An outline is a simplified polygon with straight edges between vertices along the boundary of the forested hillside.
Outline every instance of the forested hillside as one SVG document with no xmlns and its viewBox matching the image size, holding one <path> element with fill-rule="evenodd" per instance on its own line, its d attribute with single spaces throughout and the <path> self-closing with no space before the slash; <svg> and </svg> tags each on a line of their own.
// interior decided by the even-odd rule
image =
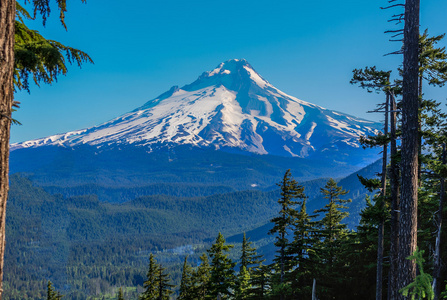
<svg viewBox="0 0 447 300">
<path fill-rule="evenodd" d="M 69 299 L 84 299 L 89 296 L 113 292 L 117 285 L 142 287 L 150 252 L 157 254 L 157 259 L 165 264 L 173 278 L 174 282 L 179 283 L 181 262 L 185 255 L 190 255 L 190 261 L 199 262 L 198 257 L 206 246 L 210 244 L 220 230 L 232 243 L 241 244 L 242 232 L 246 231 L 248 236 L 261 248 L 261 252 L 268 258 L 273 258 L 274 249 L 270 246 L 271 238 L 266 234 L 271 227 L 270 220 L 278 211 L 277 203 L 279 191 L 277 186 L 269 191 L 246 191 L 236 192 L 227 187 L 222 187 L 223 193 L 198 197 L 186 197 L 190 191 L 200 190 L 194 185 L 181 190 L 178 185 L 155 185 L 132 189 L 85 187 L 67 189 L 67 195 L 51 195 L 41 188 L 37 187 L 27 177 L 17 174 L 11 177 L 11 187 L 8 205 L 8 236 L 5 283 L 8 287 L 5 294 L 6 299 L 15 299 L 26 296 L 32 299 L 41 299 L 46 292 L 47 280 L 51 280 L 56 288 L 63 292 Z M 354 200 L 350 210 L 354 217 L 364 205 L 365 191 L 357 181 L 348 177 L 342 180 L 354 190 L 350 195 Z M 322 202 L 320 191 L 326 180 L 315 180 L 303 183 L 309 196 L 309 209 L 318 209 Z M 362 170 L 360 174 L 373 176 L 378 167 L 377 163 Z M 123 203 L 109 203 L 107 196 L 119 194 L 123 197 Z M 357 223 L 356 218 L 351 218 L 348 222 L 353 229 Z M 183 190 L 182 197 L 172 196 Z M 50 192 L 58 191 L 49 187 Z"/>
</svg>

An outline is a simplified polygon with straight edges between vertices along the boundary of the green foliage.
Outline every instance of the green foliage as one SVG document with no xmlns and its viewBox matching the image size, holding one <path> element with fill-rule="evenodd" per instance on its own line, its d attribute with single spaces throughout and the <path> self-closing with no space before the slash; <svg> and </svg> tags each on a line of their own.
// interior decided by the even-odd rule
<svg viewBox="0 0 447 300">
<path fill-rule="evenodd" d="M 240 264 L 240 270 L 237 278 L 235 295 L 236 299 L 249 299 L 252 293 L 252 279 L 255 273 L 254 269 L 262 264 L 265 260 L 262 255 L 258 255 L 256 248 L 252 246 L 253 243 L 246 238 L 246 235 L 244 231 L 241 251 Z"/>
<path fill-rule="evenodd" d="M 226 244 L 225 240 L 222 234 L 220 232 L 217 237 L 215 242 L 208 251 L 208 253 L 211 259 L 210 268 L 211 266 L 210 272 L 209 291 L 208 296 L 214 299 L 219 295 L 221 296 L 221 299 L 228 299 L 233 295 L 232 290 L 234 289 L 235 285 L 236 278 L 234 274 L 234 268 L 236 264 L 229 257 L 227 253 L 234 246 Z"/>
<path fill-rule="evenodd" d="M 341 223 L 343 219 L 347 217 L 349 214 L 343 210 L 349 208 L 343 204 L 352 202 L 350 199 L 344 200 L 339 197 L 345 195 L 349 192 L 345 190 L 344 191 L 342 187 L 338 186 L 334 179 L 330 178 L 325 187 L 321 189 L 321 191 L 325 198 L 329 200 L 329 203 L 322 208 L 315 211 L 315 213 L 323 213 L 325 214 L 321 221 L 318 222 L 320 239 L 324 242 L 324 241 L 330 243 L 337 240 L 341 236 L 345 234 L 347 228 L 346 224 Z"/>
<path fill-rule="evenodd" d="M 434 300 L 434 294 L 431 283 L 432 283 L 432 277 L 428 274 L 424 272 L 423 267 L 423 263 L 426 261 L 423 257 L 424 251 L 417 249 L 411 256 L 407 257 L 408 260 L 415 260 L 418 267 L 419 273 L 416 277 L 414 282 L 411 283 L 407 286 L 403 288 L 399 291 L 402 295 L 406 297 L 411 296 L 411 300 L 420 299 L 425 299 Z"/>
<path fill-rule="evenodd" d="M 154 255 L 151 253 L 150 255 L 148 272 L 147 273 L 147 278 L 142 287 L 146 290 L 140 295 L 139 299 L 142 300 L 154 300 L 158 298 L 159 296 L 159 291 L 158 289 L 159 285 L 158 278 L 160 271 L 160 266 L 156 263 Z"/>
<path fill-rule="evenodd" d="M 62 44 L 62 43 L 44 38 L 38 31 L 29 29 L 24 22 L 25 19 L 34 19 L 37 13 L 42 14 L 44 26 L 50 12 L 49 1 L 39 0 L 33 1 L 34 11 L 34 18 L 18 3 L 16 4 L 18 17 L 15 23 L 15 40 L 14 49 L 15 53 L 14 74 L 14 84 L 16 89 L 29 91 L 29 76 L 32 76 L 34 83 L 37 85 L 42 82 L 46 84 L 50 84 L 57 80 L 58 75 L 65 75 L 67 72 L 67 61 L 69 64 L 76 63 L 79 67 L 85 62 L 94 63 L 89 55 L 82 51 Z M 66 0 L 57 0 L 60 12 L 60 20 L 65 28 L 64 18 L 66 10 Z"/>
<path fill-rule="evenodd" d="M 209 263 L 208 257 L 204 252 L 200 258 L 201 264 L 197 268 L 197 270 L 193 272 L 192 279 L 192 293 L 196 298 L 194 299 L 200 300 L 204 300 L 209 293 L 211 276 L 211 267 Z"/>
<path fill-rule="evenodd" d="M 239 273 L 237 277 L 237 283 L 235 293 L 235 299 L 239 300 L 240 299 L 248 299 L 251 291 L 251 286 L 250 282 L 251 278 L 250 273 L 245 266 L 242 266 Z"/>
<path fill-rule="evenodd" d="M 293 241 L 288 246 L 285 252 L 293 258 L 291 263 L 292 267 L 292 271 L 287 276 L 292 288 L 292 294 L 297 298 L 309 298 L 311 295 L 311 290 L 310 288 L 314 274 L 313 275 L 316 265 L 316 257 L 314 247 L 318 240 L 316 233 L 316 222 L 311 220 L 317 216 L 312 216 L 307 213 L 306 206 L 306 200 L 304 199 L 293 227 L 294 237 Z"/>
<path fill-rule="evenodd" d="M 178 300 L 186 300 L 193 299 L 194 294 L 193 293 L 193 283 L 192 278 L 193 274 L 191 266 L 188 264 L 187 259 L 188 257 L 186 256 L 184 261 L 181 280 Z"/>
<path fill-rule="evenodd" d="M 315 211 L 315 213 L 324 213 L 323 218 L 317 222 L 316 227 L 317 227 L 316 236 L 318 240 L 313 248 L 318 261 L 317 271 L 320 279 L 320 290 L 323 292 L 320 298 L 324 299 L 333 293 L 335 289 L 339 288 L 340 284 L 343 279 L 339 274 L 346 271 L 344 267 L 343 256 L 343 251 L 349 239 L 349 235 L 346 224 L 342 223 L 343 219 L 348 216 L 348 212 L 342 211 L 348 208 L 344 205 L 352 201 L 349 199 L 342 199 L 339 197 L 349 193 L 341 187 L 331 178 L 326 185 L 321 191 L 324 196 L 329 202 L 322 208 Z"/>
<path fill-rule="evenodd" d="M 255 268 L 252 272 L 250 279 L 250 284 L 251 286 L 249 299 L 258 300 L 267 299 L 268 294 L 270 286 L 269 287 L 271 271 L 269 266 L 263 265 L 262 264 Z"/>
<path fill-rule="evenodd" d="M 79 196 L 66 199 L 60 196 L 49 195 L 43 189 L 34 187 L 30 180 L 14 174 L 11 178 L 11 189 L 8 203 L 7 254 L 5 266 L 5 283 L 9 288 L 5 290 L 5 299 L 43 299 L 46 294 L 46 283 L 41 274 L 45 274 L 58 286 L 70 285 L 70 290 L 64 292 L 66 299 L 101 299 L 100 294 L 115 300 L 117 287 L 122 286 L 127 298 L 135 299 L 145 280 L 147 270 L 145 262 L 150 253 L 157 253 L 157 259 L 167 267 L 174 283 L 180 283 L 184 254 L 190 255 L 192 265 L 198 265 L 197 243 L 209 242 L 215 234 L 210 228 L 226 228 L 225 234 L 237 233 L 245 229 L 253 228 L 256 223 L 264 224 L 278 212 L 275 204 L 279 191 L 265 192 L 253 191 L 228 193 L 204 197 L 182 198 L 162 195 L 143 197 L 120 204 L 103 203 L 95 196 Z M 278 278 L 270 269 L 265 266 L 250 265 L 250 299 L 266 297 Z M 199 267 L 193 268 L 194 295 L 207 295 L 209 286 L 209 264 L 202 262 Z M 319 180 L 305 185 L 314 195 L 319 189 L 323 181 Z M 256 243 L 272 226 L 263 226 L 255 236 L 248 234 Z M 275 251 L 273 246 L 264 244 L 262 251 L 270 261 Z M 322 200 L 306 201 L 306 206 L 314 209 Z M 158 252 L 163 249 L 182 251 L 179 255 Z M 243 233 L 232 238 L 232 244 L 243 240 Z M 293 243 L 295 226 L 290 228 L 290 239 Z M 246 238 L 247 250 L 256 247 Z M 234 262 L 241 254 L 234 251 L 231 256 Z M 192 244 L 191 248 L 186 247 L 186 252 L 179 246 Z M 354 174 L 351 179 L 342 182 L 350 182 L 357 178 Z M 299 215 L 301 206 L 296 205 Z M 229 215 L 239 217 L 228 219 Z"/>
<path fill-rule="evenodd" d="M 296 210 L 296 206 L 302 204 L 302 202 L 306 197 L 303 186 L 299 185 L 297 181 L 293 179 L 290 170 L 287 170 L 284 175 L 282 181 L 278 185 L 280 188 L 280 194 L 281 196 L 278 202 L 281 208 L 277 217 L 273 218 L 271 221 L 274 225 L 269 234 L 275 235 L 276 242 L 273 244 L 278 248 L 277 255 L 274 260 L 278 264 L 279 280 L 279 284 L 283 285 L 285 278 L 285 274 L 291 270 L 293 263 L 291 262 L 292 258 L 286 251 L 286 249 L 290 243 L 288 237 L 296 221 L 299 212 Z M 280 287 L 279 291 L 284 291 L 286 290 Z"/>
<path fill-rule="evenodd" d="M 124 297 L 123 291 L 121 287 L 120 287 L 117 294 L 117 300 L 125 300 Z"/>
<path fill-rule="evenodd" d="M 436 47 L 436 44 L 440 42 L 445 36 L 445 34 L 440 35 L 431 37 L 428 34 L 428 30 L 426 29 L 419 39 L 419 72 L 421 77 L 428 82 L 428 84 L 435 86 L 443 86 L 447 80 L 447 55 L 445 52 L 445 47 L 439 48 Z"/>
<path fill-rule="evenodd" d="M 370 191 L 368 192 L 372 192 L 375 190 L 379 189 L 381 186 L 381 182 L 379 178 L 368 179 L 360 175 L 357 175 L 358 178 L 362 185 Z"/>
<path fill-rule="evenodd" d="M 59 293 L 60 292 L 55 291 L 54 287 L 52 285 L 51 281 L 48 281 L 47 288 L 47 300 L 57 300 L 62 299 L 63 296 Z"/>
<path fill-rule="evenodd" d="M 241 253 L 241 258 L 240 256 L 241 264 L 241 268 L 245 267 L 248 273 L 253 267 L 255 267 L 264 261 L 266 260 L 262 259 L 262 255 L 258 255 L 257 252 L 256 247 L 255 249 L 252 245 L 253 243 L 249 241 L 250 240 L 246 238 L 246 235 L 244 231 L 243 237 Z"/>
<path fill-rule="evenodd" d="M 358 84 L 362 88 L 367 89 L 368 92 L 371 93 L 374 91 L 378 93 L 382 91 L 386 91 L 390 89 L 390 79 L 391 71 L 385 71 L 377 70 L 375 65 L 372 67 L 365 67 L 365 69 L 353 69 L 353 76 L 350 82 L 352 84 Z"/>
<path fill-rule="evenodd" d="M 162 300 L 168 300 L 170 299 L 170 295 L 174 293 L 173 288 L 175 288 L 175 285 L 171 284 L 170 283 L 171 279 L 169 273 L 166 272 L 166 268 L 162 267 L 162 265 L 159 265 L 158 270 L 158 276 L 157 280 L 158 286 L 158 295 L 157 299 Z"/>
</svg>

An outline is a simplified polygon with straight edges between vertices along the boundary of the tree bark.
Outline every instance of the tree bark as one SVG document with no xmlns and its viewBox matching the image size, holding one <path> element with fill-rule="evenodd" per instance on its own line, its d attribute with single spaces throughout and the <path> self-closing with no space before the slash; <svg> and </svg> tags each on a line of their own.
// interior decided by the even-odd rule
<svg viewBox="0 0 447 300">
<path fill-rule="evenodd" d="M 15 8 L 15 0 L 1 0 L 0 3 L 0 300 L 2 299 L 3 291 L 4 256 L 5 250 L 5 229 L 6 207 L 9 185 L 8 173 L 9 171 L 9 144 L 10 136 L 11 116 L 14 90 L 13 85 L 14 55 L 14 40 Z"/>
<path fill-rule="evenodd" d="M 441 274 L 441 234 L 443 215 L 444 206 L 445 198 L 445 178 L 441 176 L 440 183 L 440 199 L 437 218 L 437 229 L 434 255 L 433 278 L 433 282 L 432 286 L 434 291 L 434 300 L 438 300 L 440 296 L 441 288 L 440 280 Z M 446 146 L 447 145 L 443 144 L 442 162 L 445 166 L 446 162 Z"/>
<path fill-rule="evenodd" d="M 397 299 L 398 290 L 397 285 L 398 256 L 399 242 L 399 188 L 399 169 L 397 161 L 396 124 L 397 126 L 397 106 L 393 93 L 390 94 L 391 100 L 390 127 L 390 155 L 391 159 L 390 164 L 390 181 L 391 203 L 390 239 L 390 263 L 389 274 L 388 297 L 389 300 L 393 300 Z"/>
<path fill-rule="evenodd" d="M 14 90 L 13 85 L 14 49 L 14 32 L 15 10 L 15 0 L 1 0 L 0 3 L 0 300 L 2 299 L 3 291 L 4 256 L 5 250 L 5 229 L 6 207 L 9 185 L 8 173 L 9 171 L 9 144 L 10 136 L 11 116 Z"/>
<path fill-rule="evenodd" d="M 402 125 L 402 132 L 401 173 L 402 181 L 400 211 L 399 242 L 399 249 L 398 260 L 399 264 L 398 277 L 398 284 L 397 289 L 401 289 L 414 281 L 416 274 L 416 267 L 415 262 L 405 259 L 416 251 L 417 239 L 417 224 L 418 170 L 418 130 L 419 126 L 418 115 L 419 102 L 418 89 L 418 60 L 419 20 L 420 0 L 407 0 L 405 6 L 404 46 L 403 75 Z M 400 293 L 399 299 L 406 299 Z"/>
<path fill-rule="evenodd" d="M 423 63 L 419 62 L 418 67 L 418 89 L 419 103 L 418 101 L 419 107 L 418 106 L 419 111 L 419 115 L 421 113 L 422 103 L 422 99 L 423 75 L 420 71 L 422 68 L 422 64 Z M 422 124 L 423 123 L 419 122 L 418 127 L 418 157 L 421 158 L 422 152 Z M 418 163 L 418 186 L 420 187 L 422 183 L 422 164 L 419 158 Z M 419 58 L 419 53 L 418 56 Z"/>
<path fill-rule="evenodd" d="M 376 282 L 376 300 L 381 300 L 383 291 L 383 264 L 384 242 L 384 225 L 385 221 L 383 217 L 381 217 L 380 222 L 378 229 L 378 240 L 377 259 Z M 380 204 L 381 211 L 383 211 L 386 194 L 387 153 L 388 145 L 386 142 L 383 146 L 382 168 L 381 181 L 381 189 L 382 187 L 381 196 L 382 198 Z M 385 114 L 384 135 L 387 136 L 388 134 L 388 116 L 390 97 L 389 93 L 387 91 L 386 95 L 385 110 Z"/>
</svg>

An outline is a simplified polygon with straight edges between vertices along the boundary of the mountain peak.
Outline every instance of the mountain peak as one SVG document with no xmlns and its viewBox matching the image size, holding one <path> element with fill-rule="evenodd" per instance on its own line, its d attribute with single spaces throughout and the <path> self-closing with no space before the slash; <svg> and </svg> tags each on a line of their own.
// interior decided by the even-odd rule
<svg viewBox="0 0 447 300">
<path fill-rule="evenodd" d="M 263 79 L 245 59 L 232 59 L 221 63 L 211 71 L 204 72 L 196 81 L 191 84 L 182 87 L 183 90 L 192 91 L 211 86 L 225 86 L 227 89 L 238 92 L 242 88 L 247 88 L 250 86 L 258 86 L 263 89 L 267 85 L 271 85 L 264 79 Z"/>
<path fill-rule="evenodd" d="M 209 72 L 205 72 L 204 74 L 208 74 L 208 76 L 213 76 L 220 73 L 229 74 L 232 72 L 238 72 L 244 68 L 245 67 L 249 67 L 247 68 L 253 69 L 251 65 L 244 59 L 232 59 L 227 61 L 226 61 L 219 64 L 214 70 Z"/>
</svg>

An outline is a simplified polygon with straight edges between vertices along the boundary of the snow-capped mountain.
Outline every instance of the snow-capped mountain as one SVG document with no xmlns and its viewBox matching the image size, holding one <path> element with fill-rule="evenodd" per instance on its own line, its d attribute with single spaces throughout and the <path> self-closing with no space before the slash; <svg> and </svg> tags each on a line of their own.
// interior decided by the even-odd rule
<svg viewBox="0 0 447 300">
<path fill-rule="evenodd" d="M 168 91 L 133 111 L 98 126 L 11 145 L 11 150 L 26 148 L 33 148 L 45 145 L 56 145 L 71 147 L 85 144 L 102 148 L 120 145 L 129 145 L 144 146 L 149 151 L 165 145 L 182 145 L 189 144 L 194 146 L 284 156 L 306 157 L 332 149 L 348 148 L 359 148 L 358 137 L 377 133 L 380 124 L 326 109 L 290 96 L 276 88 L 258 74 L 246 60 L 233 59 L 222 63 L 214 70 L 204 73 L 194 82 L 181 88 L 174 86 Z"/>
</svg>

